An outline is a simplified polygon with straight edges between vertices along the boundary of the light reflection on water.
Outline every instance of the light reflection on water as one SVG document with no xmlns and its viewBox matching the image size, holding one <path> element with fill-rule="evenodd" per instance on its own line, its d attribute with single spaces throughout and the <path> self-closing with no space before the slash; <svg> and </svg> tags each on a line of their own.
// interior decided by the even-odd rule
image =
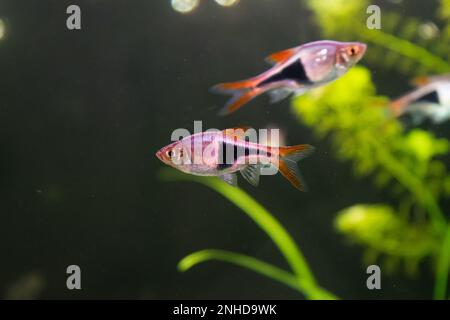
<svg viewBox="0 0 450 320">
<path fill-rule="evenodd" d="M 4 22 L 1 18 L 0 20 L 0 40 L 1 40 L 5 37 L 6 31 L 6 27 Z"/>
<path fill-rule="evenodd" d="M 190 12 L 195 9 L 198 5 L 199 4 L 199 0 L 171 0 L 171 2 L 173 9 L 177 11 L 182 13 L 186 13 Z"/>
<path fill-rule="evenodd" d="M 237 0 L 215 0 L 217 3 L 223 6 L 230 6 L 235 4 L 239 1 Z"/>
<path fill-rule="evenodd" d="M 171 0 L 171 4 L 173 9 L 181 13 L 187 13 L 191 12 L 195 9 L 196 9 L 199 4 L 200 0 Z M 237 3 L 238 3 L 239 0 L 214 0 L 216 3 L 222 6 L 231 6 Z"/>
</svg>

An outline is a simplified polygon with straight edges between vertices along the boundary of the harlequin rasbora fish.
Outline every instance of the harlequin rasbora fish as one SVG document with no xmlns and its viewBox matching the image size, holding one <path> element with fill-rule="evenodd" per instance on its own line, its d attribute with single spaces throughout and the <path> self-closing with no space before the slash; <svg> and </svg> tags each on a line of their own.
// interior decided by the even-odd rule
<svg viewBox="0 0 450 320">
<path fill-rule="evenodd" d="M 314 151 L 314 147 L 306 144 L 300 145 L 279 147 L 275 146 L 269 146 L 251 142 L 246 140 L 244 130 L 227 129 L 222 131 L 197 133 L 172 143 L 158 151 L 156 155 L 162 162 L 183 172 L 199 176 L 216 176 L 233 186 L 237 186 L 237 171 L 250 183 L 256 187 L 259 183 L 261 167 L 271 165 L 279 169 L 282 175 L 289 180 L 292 185 L 302 191 L 306 191 L 306 186 L 302 179 L 296 163 L 310 154 Z"/>
<path fill-rule="evenodd" d="M 266 92 L 270 94 L 272 103 L 278 102 L 292 94 L 299 95 L 310 89 L 326 84 L 342 76 L 364 56 L 367 47 L 365 43 L 353 42 L 341 42 L 324 40 L 313 42 L 272 54 L 266 60 L 274 66 L 260 75 L 242 81 L 219 84 L 211 88 L 213 92 L 232 95 L 233 97 L 222 110 L 220 114 L 228 114 L 237 110 L 254 98 Z"/>
<path fill-rule="evenodd" d="M 416 78 L 413 82 L 417 87 L 417 88 L 390 103 L 390 108 L 395 117 L 399 117 L 408 113 L 412 118 L 413 124 L 418 125 L 426 119 L 430 119 L 433 124 L 438 124 L 450 119 L 450 75 L 440 75 L 438 76 L 424 77 Z"/>
</svg>

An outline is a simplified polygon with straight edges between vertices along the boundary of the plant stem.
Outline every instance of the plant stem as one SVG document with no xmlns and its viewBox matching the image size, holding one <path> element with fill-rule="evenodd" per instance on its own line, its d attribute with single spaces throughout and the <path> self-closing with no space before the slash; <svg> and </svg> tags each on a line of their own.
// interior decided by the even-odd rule
<svg viewBox="0 0 450 320">
<path fill-rule="evenodd" d="M 262 230 L 265 231 L 276 245 L 298 278 L 309 282 L 312 284 L 316 284 L 315 279 L 305 259 L 297 246 L 291 237 L 276 219 L 264 208 L 257 202 L 240 189 L 236 189 L 216 179 L 204 183 L 220 193 L 249 215 Z"/>
<path fill-rule="evenodd" d="M 450 71 L 450 63 L 431 53 L 427 50 L 411 42 L 389 34 L 377 29 L 370 30 L 365 27 L 359 28 L 355 28 L 363 37 L 374 43 L 387 49 L 398 53 L 415 61 L 419 64 L 424 66 L 439 73 L 443 73 Z"/>
<path fill-rule="evenodd" d="M 308 282 L 299 281 L 295 276 L 288 272 L 277 267 L 252 257 L 245 255 L 227 251 L 211 249 L 209 250 L 204 250 L 193 253 L 185 257 L 179 262 L 178 267 L 181 272 L 184 272 L 196 265 L 209 260 L 216 260 L 231 263 L 250 270 L 278 281 L 302 293 L 309 299 L 336 299 L 336 296 L 321 288 L 312 286 Z"/>
<path fill-rule="evenodd" d="M 299 285 L 301 284 L 303 290 L 309 290 L 313 292 L 319 288 L 315 279 L 305 259 L 297 245 L 289 234 L 273 215 L 270 214 L 265 208 L 243 191 L 241 189 L 231 186 L 216 178 L 206 177 L 197 177 L 179 173 L 173 170 L 163 170 L 161 176 L 164 180 L 184 180 L 197 182 L 207 186 L 221 194 L 230 201 L 242 210 L 271 238 L 282 254 L 293 271 Z"/>
<path fill-rule="evenodd" d="M 434 299 L 441 299 L 439 300 L 445 299 L 446 295 L 447 288 L 448 282 L 448 274 L 450 270 L 450 223 L 447 227 L 446 233 L 443 242 L 439 256 L 437 264 L 437 270 L 435 283 L 434 290 Z"/>
</svg>

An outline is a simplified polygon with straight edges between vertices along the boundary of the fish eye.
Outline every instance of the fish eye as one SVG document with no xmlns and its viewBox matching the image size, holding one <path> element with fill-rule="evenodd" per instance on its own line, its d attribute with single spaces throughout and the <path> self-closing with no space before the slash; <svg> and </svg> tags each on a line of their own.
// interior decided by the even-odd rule
<svg viewBox="0 0 450 320">
<path fill-rule="evenodd" d="M 166 153 L 166 155 L 170 158 L 172 158 L 173 153 L 172 150 L 168 150 Z"/>
<path fill-rule="evenodd" d="M 347 49 L 347 54 L 350 56 L 354 56 L 358 54 L 359 52 L 359 48 L 356 46 L 352 46 L 348 48 Z"/>
</svg>

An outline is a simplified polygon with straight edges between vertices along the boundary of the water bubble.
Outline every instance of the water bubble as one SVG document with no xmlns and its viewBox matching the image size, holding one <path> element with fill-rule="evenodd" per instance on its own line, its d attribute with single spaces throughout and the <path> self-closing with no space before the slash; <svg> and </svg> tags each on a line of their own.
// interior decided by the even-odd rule
<svg viewBox="0 0 450 320">
<path fill-rule="evenodd" d="M 237 3 L 239 1 L 237 0 L 215 0 L 219 5 L 224 6 L 231 6 Z"/>
<path fill-rule="evenodd" d="M 175 10 L 182 13 L 188 13 L 195 9 L 198 5 L 199 4 L 199 0 L 171 0 L 171 4 L 174 10 Z"/>
<path fill-rule="evenodd" d="M 428 39 L 427 40 L 435 38 L 439 35 L 439 28 L 432 22 L 428 22 L 421 25 L 420 26 L 418 31 L 420 36 L 424 39 Z"/>
<path fill-rule="evenodd" d="M 3 20 L 1 18 L 0 20 L 0 39 L 1 41 L 4 37 L 6 33 L 6 26 Z"/>
</svg>

